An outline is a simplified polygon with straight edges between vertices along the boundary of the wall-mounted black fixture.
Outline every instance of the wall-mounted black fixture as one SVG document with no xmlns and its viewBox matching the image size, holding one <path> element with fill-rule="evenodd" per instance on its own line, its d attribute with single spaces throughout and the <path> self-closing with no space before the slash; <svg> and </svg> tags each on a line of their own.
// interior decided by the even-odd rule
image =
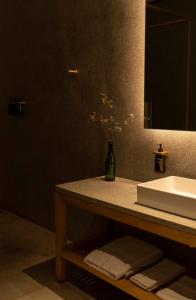
<svg viewBox="0 0 196 300">
<path fill-rule="evenodd" d="M 10 97 L 8 105 L 8 114 L 11 115 L 17 115 L 19 116 L 24 115 L 24 108 L 26 104 L 26 101 L 23 100 L 19 97 L 13 96 L 15 97 Z"/>
</svg>

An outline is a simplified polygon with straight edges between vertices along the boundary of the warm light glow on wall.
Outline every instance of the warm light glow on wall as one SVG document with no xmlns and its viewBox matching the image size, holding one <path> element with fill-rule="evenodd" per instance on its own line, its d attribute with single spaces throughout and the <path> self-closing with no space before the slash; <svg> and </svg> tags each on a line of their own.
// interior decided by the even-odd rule
<svg viewBox="0 0 196 300">
<path fill-rule="evenodd" d="M 145 0 L 136 0 L 132 1 L 129 1 L 129 5 L 128 10 L 130 15 L 133 15 L 137 9 L 134 20 L 130 18 L 129 35 L 124 38 L 129 38 L 130 42 L 129 49 L 129 58 L 130 76 L 129 80 L 130 84 L 127 89 L 127 93 L 129 94 L 131 99 L 135 117 L 135 125 L 130 134 L 130 139 L 133 135 L 136 149 L 133 155 L 134 157 L 132 163 L 134 166 L 134 170 L 133 175 L 140 180 L 144 180 L 155 177 L 157 175 L 153 172 L 152 165 L 153 156 L 151 156 L 152 152 L 158 144 L 162 143 L 163 145 L 170 153 L 167 164 L 167 171 L 165 176 L 172 175 L 176 175 L 195 178 L 196 176 L 196 132 L 195 132 L 149 129 L 144 129 L 144 56 L 145 34 Z"/>
</svg>

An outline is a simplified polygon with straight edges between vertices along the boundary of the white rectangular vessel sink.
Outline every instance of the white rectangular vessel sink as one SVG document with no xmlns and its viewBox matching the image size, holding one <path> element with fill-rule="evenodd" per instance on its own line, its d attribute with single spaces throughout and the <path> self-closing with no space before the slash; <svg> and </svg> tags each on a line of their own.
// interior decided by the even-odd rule
<svg viewBox="0 0 196 300">
<path fill-rule="evenodd" d="M 151 207 L 156 209 L 161 210 L 178 215 L 194 219 L 196 220 L 196 180 L 173 176 L 169 176 L 161 179 L 155 180 L 140 184 L 138 184 L 137 189 L 137 202 L 142 205 Z"/>
</svg>

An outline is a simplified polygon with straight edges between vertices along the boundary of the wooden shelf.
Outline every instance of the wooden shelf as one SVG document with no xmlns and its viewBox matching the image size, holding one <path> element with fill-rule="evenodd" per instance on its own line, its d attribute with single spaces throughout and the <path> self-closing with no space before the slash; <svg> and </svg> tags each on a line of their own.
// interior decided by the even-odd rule
<svg viewBox="0 0 196 300">
<path fill-rule="evenodd" d="M 94 240 L 90 239 L 72 243 L 71 245 L 66 246 L 67 235 L 68 231 L 68 207 L 74 207 L 98 215 L 105 217 L 124 224 L 129 225 L 138 229 L 155 234 L 179 243 L 196 248 L 196 221 L 146 207 L 141 206 L 137 204 L 137 182 L 132 180 L 117 178 L 115 182 L 109 184 L 100 178 L 92 178 L 88 179 L 59 185 L 55 187 L 55 220 L 56 242 L 56 279 L 60 282 L 67 280 L 67 265 L 64 260 L 66 260 L 115 287 L 134 297 L 140 300 L 159 300 L 155 293 L 146 291 L 132 283 L 126 279 L 122 279 L 117 281 L 112 279 L 108 276 L 98 271 L 84 263 L 84 257 L 91 251 L 104 245 L 109 240 L 105 240 L 102 237 Z"/>
<path fill-rule="evenodd" d="M 92 242 L 90 239 L 82 241 L 73 243 L 67 246 L 65 250 L 62 253 L 62 257 L 68 261 L 74 264 L 88 272 L 103 280 L 117 288 L 138 299 L 145 300 L 158 300 L 159 298 L 154 293 L 146 291 L 143 289 L 130 282 L 130 281 L 126 279 L 114 280 L 108 276 L 96 270 L 85 263 L 84 262 L 84 258 L 89 252 L 95 248 L 96 241 L 93 238 Z M 100 242 L 98 240 L 98 247 L 100 246 Z M 102 242 L 103 244 L 103 240 L 102 238 Z"/>
</svg>

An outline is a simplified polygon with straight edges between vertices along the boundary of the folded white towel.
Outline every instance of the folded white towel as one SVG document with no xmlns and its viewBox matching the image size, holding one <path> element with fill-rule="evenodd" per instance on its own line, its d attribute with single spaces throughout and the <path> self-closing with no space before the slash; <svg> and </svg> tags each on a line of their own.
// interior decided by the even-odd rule
<svg viewBox="0 0 196 300">
<path fill-rule="evenodd" d="M 182 266 L 168 259 L 163 259 L 162 261 L 151 267 L 145 270 L 130 277 L 129 280 L 133 282 L 138 285 L 144 289 L 151 291 L 162 285 L 168 283 L 184 273 L 186 269 Z"/>
<path fill-rule="evenodd" d="M 84 262 L 98 270 L 106 274 L 116 280 L 120 279 L 121 277 L 129 275 L 135 273 L 143 268 L 148 266 L 157 261 L 163 256 L 163 252 L 156 247 L 148 243 L 131 236 L 127 235 L 107 244 L 99 249 L 96 249 L 91 252 L 84 258 Z"/>
<path fill-rule="evenodd" d="M 196 298 L 196 280 L 186 276 L 183 276 L 183 277 L 173 283 L 166 288 L 162 289 L 157 292 L 158 297 L 163 300 L 189 300 L 187 299 L 195 300 Z"/>
</svg>

